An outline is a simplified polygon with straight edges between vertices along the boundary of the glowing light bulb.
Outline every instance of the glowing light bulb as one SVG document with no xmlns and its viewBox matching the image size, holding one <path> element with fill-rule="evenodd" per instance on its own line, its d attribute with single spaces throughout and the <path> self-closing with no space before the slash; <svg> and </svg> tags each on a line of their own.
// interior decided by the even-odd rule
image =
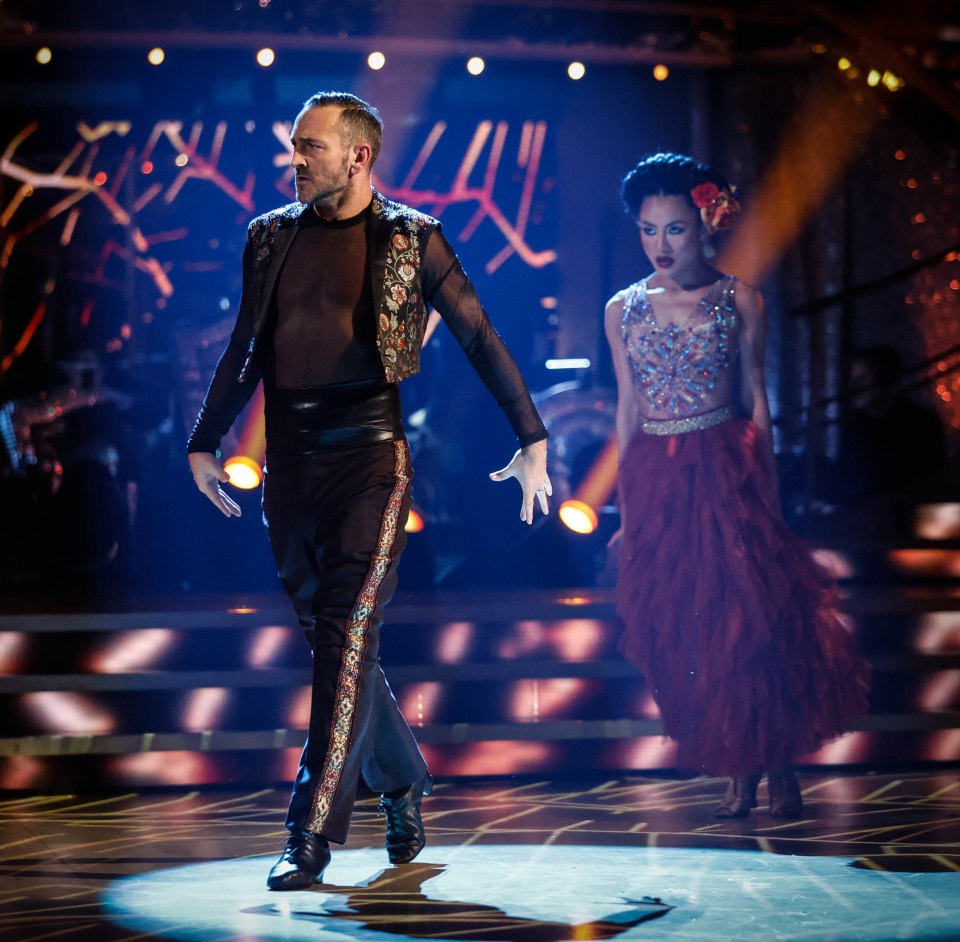
<svg viewBox="0 0 960 942">
<path fill-rule="evenodd" d="M 158 66 L 163 63 L 165 57 L 165 53 L 163 49 L 159 47 L 155 47 L 148 52 L 147 59 L 151 65 Z"/>
<path fill-rule="evenodd" d="M 256 60 L 259 65 L 265 68 L 270 67 L 275 61 L 275 51 L 268 47 L 266 47 L 259 50 L 256 55 Z"/>
<path fill-rule="evenodd" d="M 386 57 L 382 52 L 374 51 L 369 54 L 367 58 L 367 65 L 371 70 L 378 71 L 384 67 L 386 62 Z"/>
<path fill-rule="evenodd" d="M 478 76 L 485 70 L 485 61 L 480 57 L 475 56 L 469 59 L 466 64 L 466 69 L 471 75 Z"/>
<path fill-rule="evenodd" d="M 571 79 L 576 81 L 582 79 L 586 73 L 586 69 L 584 64 L 578 61 L 574 61 L 569 64 L 567 70 L 567 74 Z"/>
<path fill-rule="evenodd" d="M 872 87 L 877 86 L 881 80 L 881 73 L 875 69 L 871 69 L 867 76 L 866 83 Z"/>
<path fill-rule="evenodd" d="M 846 57 L 842 57 L 838 60 L 837 65 L 838 69 L 842 71 L 846 71 L 850 69 L 853 63 Z"/>
<path fill-rule="evenodd" d="M 669 69 L 666 65 L 661 63 L 656 65 L 653 70 L 653 76 L 658 81 L 665 81 L 670 75 Z"/>
<path fill-rule="evenodd" d="M 52 59 L 52 50 L 48 47 L 42 47 L 36 51 L 35 60 L 40 64 L 49 64 Z"/>
</svg>

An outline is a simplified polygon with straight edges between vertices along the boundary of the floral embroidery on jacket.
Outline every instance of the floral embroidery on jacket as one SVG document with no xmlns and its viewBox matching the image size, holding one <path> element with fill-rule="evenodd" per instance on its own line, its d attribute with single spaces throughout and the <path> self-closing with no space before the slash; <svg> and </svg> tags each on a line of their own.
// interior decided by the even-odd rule
<svg viewBox="0 0 960 942">
<path fill-rule="evenodd" d="M 377 313 L 377 345 L 388 382 L 398 382 L 419 372 L 420 349 L 427 313 L 419 283 L 422 266 L 423 233 L 439 224 L 434 219 L 405 205 L 388 200 L 375 190 L 372 205 L 372 213 L 393 230 L 388 241 L 384 280 Z M 254 265 L 260 275 L 259 286 L 272 259 L 275 240 L 280 229 L 296 224 L 305 207 L 300 202 L 290 204 L 257 217 L 250 223 L 248 237 L 254 248 Z M 259 333 L 259 325 L 251 341 L 247 357 L 238 380 L 242 382 L 254 357 L 254 349 Z"/>
<path fill-rule="evenodd" d="M 390 238 L 386 263 L 382 304 L 379 313 L 377 343 L 388 381 L 394 382 L 407 378 L 419 371 L 419 354 L 426 317 L 426 308 L 416 287 L 421 268 L 422 231 L 433 222 L 429 217 L 401 204 L 386 201 L 376 193 L 372 209 L 376 215 L 394 224 L 395 230 Z"/>
<path fill-rule="evenodd" d="M 255 262 L 256 268 L 264 268 L 269 262 L 272 253 L 273 243 L 278 229 L 283 223 L 290 224 L 297 220 L 303 209 L 303 205 L 299 203 L 293 203 L 257 217 L 250 223 L 248 237 L 256 245 Z"/>
</svg>

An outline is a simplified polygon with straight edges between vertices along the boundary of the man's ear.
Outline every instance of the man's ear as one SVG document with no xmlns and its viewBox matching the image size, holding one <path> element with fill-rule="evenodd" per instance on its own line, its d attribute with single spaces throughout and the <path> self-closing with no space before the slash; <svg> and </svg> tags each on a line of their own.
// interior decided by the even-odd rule
<svg viewBox="0 0 960 942">
<path fill-rule="evenodd" d="M 353 146 L 353 158 L 348 172 L 352 175 L 364 169 L 369 169 L 372 162 L 372 150 L 368 143 L 360 143 Z"/>
</svg>

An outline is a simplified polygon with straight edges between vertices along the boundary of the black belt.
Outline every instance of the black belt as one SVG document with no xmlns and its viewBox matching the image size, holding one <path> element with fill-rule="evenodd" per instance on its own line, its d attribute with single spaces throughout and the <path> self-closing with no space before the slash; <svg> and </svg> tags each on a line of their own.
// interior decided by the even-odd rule
<svg viewBox="0 0 960 942">
<path fill-rule="evenodd" d="M 383 379 L 375 379 L 296 389 L 269 389 L 265 391 L 265 418 L 267 455 L 304 454 L 404 439 L 404 433 L 398 386 Z"/>
</svg>

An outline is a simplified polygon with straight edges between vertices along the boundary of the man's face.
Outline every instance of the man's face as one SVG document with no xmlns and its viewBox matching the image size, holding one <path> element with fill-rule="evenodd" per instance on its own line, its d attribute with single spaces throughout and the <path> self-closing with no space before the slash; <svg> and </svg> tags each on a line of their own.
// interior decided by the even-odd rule
<svg viewBox="0 0 960 942">
<path fill-rule="evenodd" d="M 295 171 L 296 198 L 301 202 L 320 207 L 337 205 L 349 186 L 351 157 L 351 148 L 344 146 L 338 130 L 338 122 L 342 109 L 336 106 L 319 106 L 305 110 L 298 115 L 291 134 L 293 149 L 291 164 Z"/>
</svg>

